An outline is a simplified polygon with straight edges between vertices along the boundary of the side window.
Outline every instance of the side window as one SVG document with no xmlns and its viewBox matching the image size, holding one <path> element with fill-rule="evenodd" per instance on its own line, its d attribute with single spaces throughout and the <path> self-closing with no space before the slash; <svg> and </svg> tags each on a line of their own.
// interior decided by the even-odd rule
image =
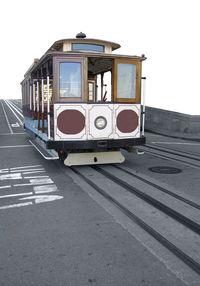
<svg viewBox="0 0 200 286">
<path fill-rule="evenodd" d="M 114 62 L 114 70 L 113 85 L 114 101 L 119 102 L 127 102 L 140 103 L 141 99 L 141 63 L 139 60 L 135 59 L 130 59 L 116 58 Z"/>
<path fill-rule="evenodd" d="M 121 98 L 134 99 L 136 98 L 136 65 L 134 64 L 122 63 L 118 63 L 117 68 L 117 98 Z"/>
<path fill-rule="evenodd" d="M 95 101 L 95 81 L 93 80 L 88 80 L 88 97 L 89 101 Z"/>
<path fill-rule="evenodd" d="M 69 98 L 73 97 L 80 98 L 81 96 L 81 63 L 77 62 L 60 62 L 60 79 L 59 77 L 60 85 L 60 89 L 59 93 L 61 98 Z"/>
</svg>

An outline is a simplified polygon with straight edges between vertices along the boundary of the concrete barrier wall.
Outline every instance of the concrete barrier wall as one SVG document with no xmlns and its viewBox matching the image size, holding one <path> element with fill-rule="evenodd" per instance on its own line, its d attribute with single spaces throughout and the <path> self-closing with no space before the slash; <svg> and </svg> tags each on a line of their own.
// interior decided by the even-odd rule
<svg viewBox="0 0 200 286">
<path fill-rule="evenodd" d="M 176 136 L 178 137 L 200 139 L 200 115 L 190 115 L 159 109 L 151 107 L 146 107 L 145 126 L 146 130 L 166 135 Z"/>
</svg>

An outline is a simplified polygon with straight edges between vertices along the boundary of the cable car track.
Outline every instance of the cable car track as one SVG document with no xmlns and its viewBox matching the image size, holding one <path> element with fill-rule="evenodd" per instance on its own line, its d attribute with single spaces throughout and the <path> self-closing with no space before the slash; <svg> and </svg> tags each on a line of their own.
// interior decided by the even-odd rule
<svg viewBox="0 0 200 286">
<path fill-rule="evenodd" d="M 96 191 L 112 204 L 115 206 L 130 219 L 144 230 L 153 237 L 165 247 L 177 257 L 186 264 L 198 274 L 200 274 L 200 263 L 198 262 L 170 241 L 161 234 L 133 212 L 131 211 L 112 196 L 105 191 L 80 171 L 77 167 L 72 167 L 71 170 L 88 184 Z M 130 186 L 123 181 L 116 177 L 112 175 L 108 172 L 96 166 L 91 166 L 94 170 L 101 173 L 108 178 L 118 184 L 129 190 L 134 188 L 129 188 Z M 191 225 L 186 218 L 186 219 L 183 223 L 185 226 L 191 229 Z M 197 227 L 195 230 L 195 225 L 192 226 L 193 230 L 194 231 L 199 234 L 199 226 L 197 223 Z M 173 218 L 180 222 L 182 215 L 178 219 L 177 216 Z M 133 194 L 139 195 L 140 191 L 138 190 Z M 171 210 L 169 215 L 173 217 Z M 149 200 L 144 195 L 145 199 Z"/>
<path fill-rule="evenodd" d="M 198 161 L 200 163 L 200 159 L 187 156 L 183 154 L 179 154 L 174 152 L 172 152 L 165 150 L 161 150 L 160 148 L 152 147 L 146 145 L 139 148 L 139 149 L 145 152 L 155 156 L 163 158 L 169 160 L 184 164 L 189 166 L 192 167 L 200 169 L 200 164 L 195 164 L 197 163 L 190 162 L 186 160 L 184 160 L 178 159 L 184 157 L 191 160 Z M 178 157 L 180 157 L 179 158 L 172 157 L 165 155 L 168 154 L 173 155 Z M 162 153 L 156 153 L 156 151 L 160 152 Z"/>
<path fill-rule="evenodd" d="M 122 171 L 127 174 L 131 175 L 132 177 L 136 178 L 141 181 L 169 195 L 197 209 L 200 210 L 200 205 L 192 201 L 180 196 L 181 195 L 175 194 L 175 193 L 160 186 L 139 176 L 139 175 L 134 174 L 131 172 L 117 165 L 113 165 L 113 167 Z"/>
<path fill-rule="evenodd" d="M 184 151 L 184 152 L 176 150 L 180 153 L 172 152 L 174 151 L 170 151 L 169 152 L 169 148 L 159 146 L 162 148 L 160 148 L 156 147 L 149 144 L 145 144 L 145 148 L 146 147 L 156 150 L 164 152 L 170 154 L 174 155 L 179 156 L 190 159 L 197 161 L 199 161 L 200 163 L 200 156 L 196 155 L 196 157 L 192 157 L 184 154 L 188 153 Z M 168 150 L 164 150 L 167 149 L 168 149 Z M 172 148 L 171 150 L 173 150 Z"/>
<path fill-rule="evenodd" d="M 137 188 L 132 186 L 126 182 L 122 180 L 103 169 L 97 166 L 92 166 L 93 169 L 102 174 L 112 181 L 116 183 L 125 189 L 129 192 L 135 195 L 148 203 L 166 214 L 179 222 L 199 235 L 200 235 L 200 225 L 169 207 L 159 201 L 151 196 L 143 192 Z"/>
<path fill-rule="evenodd" d="M 190 155 L 195 156 L 200 159 L 200 153 L 196 153 L 187 151 L 183 150 L 185 151 L 172 147 L 174 148 L 163 146 L 162 146 L 158 143 L 155 142 L 152 146 L 152 144 L 145 144 L 145 146 L 147 146 L 151 148 L 152 147 L 157 148 L 155 147 L 159 147 L 163 149 L 164 152 L 165 150 L 168 151 L 168 150 L 172 151 L 176 151 L 180 153 Z M 200 143 L 196 144 L 199 145 L 200 145 Z M 192 156 L 191 158 L 193 158 Z"/>
</svg>

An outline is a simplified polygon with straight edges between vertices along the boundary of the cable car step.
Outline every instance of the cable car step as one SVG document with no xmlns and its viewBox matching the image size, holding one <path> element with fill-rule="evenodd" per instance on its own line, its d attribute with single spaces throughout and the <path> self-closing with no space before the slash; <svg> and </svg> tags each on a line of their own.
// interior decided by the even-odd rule
<svg viewBox="0 0 200 286">
<path fill-rule="evenodd" d="M 47 160 L 55 160 L 59 159 L 57 152 L 53 150 L 46 149 L 45 143 L 41 140 L 34 139 L 30 139 L 29 141 L 33 146 L 43 157 L 44 158 Z"/>
<path fill-rule="evenodd" d="M 121 153 L 120 151 L 108 151 L 104 152 L 98 152 L 78 153 L 69 153 L 67 157 L 64 161 L 65 166 L 84 165 L 103 164 L 121 163 L 124 162 L 125 158 L 124 157 Z"/>
</svg>

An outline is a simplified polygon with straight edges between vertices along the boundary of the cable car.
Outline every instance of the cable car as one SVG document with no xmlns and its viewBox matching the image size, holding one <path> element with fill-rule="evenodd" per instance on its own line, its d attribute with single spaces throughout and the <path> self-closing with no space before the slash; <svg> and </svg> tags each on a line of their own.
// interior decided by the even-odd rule
<svg viewBox="0 0 200 286">
<path fill-rule="evenodd" d="M 141 101 L 142 69 L 142 62 L 146 59 L 144 55 L 140 56 L 132 56 L 113 54 L 116 49 L 120 48 L 119 44 L 113 42 L 96 39 L 87 38 L 85 34 L 81 32 L 74 38 L 60 40 L 55 42 L 40 59 L 35 59 L 32 65 L 25 74 L 22 83 L 22 101 L 24 120 L 24 127 L 31 137 L 30 143 L 42 154 L 45 159 L 62 159 L 66 166 L 109 163 L 121 163 L 125 160 L 120 150 L 121 148 L 131 152 L 136 146 L 145 144 L 144 129 L 144 104 L 142 110 Z"/>
</svg>

